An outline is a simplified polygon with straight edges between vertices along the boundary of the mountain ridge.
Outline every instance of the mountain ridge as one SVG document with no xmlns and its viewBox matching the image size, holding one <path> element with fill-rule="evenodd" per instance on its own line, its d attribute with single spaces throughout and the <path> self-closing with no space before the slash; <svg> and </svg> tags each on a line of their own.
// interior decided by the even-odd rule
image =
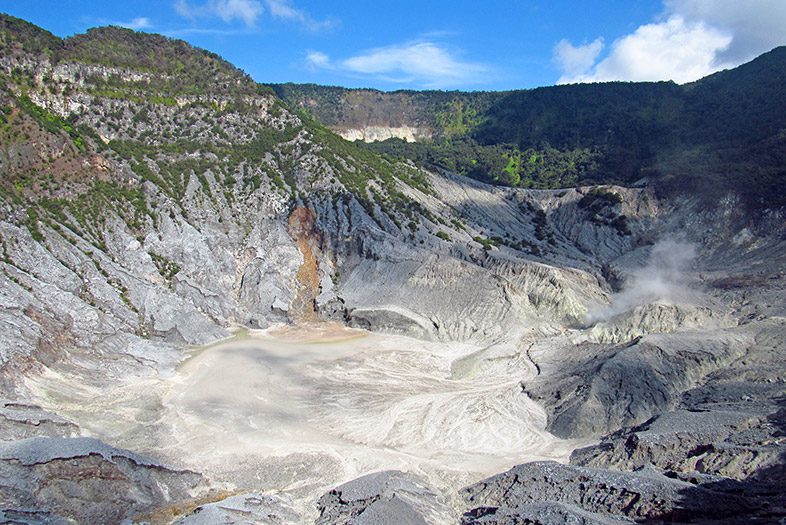
<svg viewBox="0 0 786 525">
<path fill-rule="evenodd" d="M 412 127 L 422 130 L 420 136 L 425 145 L 403 144 L 395 140 L 369 145 L 375 151 L 417 159 L 420 165 L 445 168 L 491 183 L 529 187 L 567 187 L 580 183 L 616 183 L 628 185 L 647 179 L 661 192 L 706 194 L 710 200 L 722 198 L 726 191 L 738 192 L 750 208 L 780 207 L 786 203 L 777 188 L 783 183 L 784 146 L 781 135 L 786 126 L 786 112 L 779 102 L 785 94 L 786 47 L 779 47 L 745 64 L 682 86 L 669 82 L 614 82 L 557 86 L 502 92 L 474 93 L 446 92 L 383 92 L 327 88 L 310 85 L 270 85 L 286 102 L 310 111 L 326 125 L 343 134 L 370 126 Z M 574 157 L 593 158 L 587 169 L 566 177 L 552 174 L 553 170 L 564 170 Z M 533 156 L 554 160 L 528 165 Z M 705 180 L 701 172 L 712 171 L 713 181 Z M 445 155 L 455 157 L 451 163 L 440 159 Z M 385 109 L 373 110 L 374 103 Z"/>
</svg>

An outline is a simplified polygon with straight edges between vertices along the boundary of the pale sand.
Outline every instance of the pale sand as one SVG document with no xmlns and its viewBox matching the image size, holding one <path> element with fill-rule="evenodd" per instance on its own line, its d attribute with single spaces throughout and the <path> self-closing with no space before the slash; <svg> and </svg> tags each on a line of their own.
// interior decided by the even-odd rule
<svg viewBox="0 0 786 525">
<path fill-rule="evenodd" d="M 559 440 L 545 431 L 546 413 L 522 393 L 520 383 L 533 369 L 514 349 L 501 348 L 484 372 L 459 379 L 451 376 L 451 366 L 456 360 L 478 352 L 479 346 L 426 342 L 399 336 L 373 334 L 329 324 L 317 324 L 302 328 L 283 327 L 264 331 L 251 331 L 194 352 L 170 379 L 144 380 L 99 398 L 84 388 L 63 396 L 62 384 L 74 379 L 50 377 L 46 397 L 91 433 L 114 444 L 146 453 L 179 466 L 201 472 L 235 490 L 286 491 L 294 500 L 299 511 L 313 518 L 315 498 L 336 485 L 375 470 L 398 469 L 422 475 L 449 500 L 460 487 L 523 462 L 542 459 L 565 461 L 579 442 Z M 52 399 L 59 388 L 60 399 Z"/>
</svg>

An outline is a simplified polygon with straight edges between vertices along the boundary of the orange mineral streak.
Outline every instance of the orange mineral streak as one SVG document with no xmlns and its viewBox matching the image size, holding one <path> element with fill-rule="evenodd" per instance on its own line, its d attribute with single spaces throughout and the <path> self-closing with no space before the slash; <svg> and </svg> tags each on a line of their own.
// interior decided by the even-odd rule
<svg viewBox="0 0 786 525">
<path fill-rule="evenodd" d="M 296 207 L 288 218 L 288 231 L 303 256 L 303 263 L 296 273 L 296 295 L 290 308 L 290 315 L 293 321 L 300 323 L 306 323 L 316 321 L 315 299 L 319 293 L 318 261 L 315 252 L 318 248 L 320 240 L 319 235 L 314 227 L 316 219 L 313 210 L 303 207 Z"/>
</svg>

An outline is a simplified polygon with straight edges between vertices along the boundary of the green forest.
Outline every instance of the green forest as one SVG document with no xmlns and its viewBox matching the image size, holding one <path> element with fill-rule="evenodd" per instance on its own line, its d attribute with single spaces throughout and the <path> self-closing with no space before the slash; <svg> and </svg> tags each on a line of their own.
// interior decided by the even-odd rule
<svg viewBox="0 0 786 525">
<path fill-rule="evenodd" d="M 431 140 L 412 143 L 395 138 L 362 146 L 390 157 L 409 159 L 421 166 L 451 171 L 493 184 L 527 188 L 557 188 L 596 183 L 648 185 L 663 193 L 691 193 L 715 200 L 733 190 L 748 208 L 786 206 L 786 192 L 781 191 L 786 175 L 786 48 L 781 46 L 738 68 L 723 71 L 689 84 L 616 82 L 559 86 L 504 92 L 399 91 L 391 92 L 289 84 L 269 86 L 288 103 L 306 111 L 331 128 L 384 122 L 391 126 L 425 126 L 434 131 Z"/>
</svg>

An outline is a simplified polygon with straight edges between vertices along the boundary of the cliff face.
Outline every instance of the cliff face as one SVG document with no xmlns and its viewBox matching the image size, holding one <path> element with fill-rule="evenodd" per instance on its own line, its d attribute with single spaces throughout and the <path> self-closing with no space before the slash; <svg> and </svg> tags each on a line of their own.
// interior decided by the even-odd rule
<svg viewBox="0 0 786 525">
<path fill-rule="evenodd" d="M 149 383 L 172 374 L 188 348 L 227 338 L 235 325 L 255 328 L 333 320 L 351 326 L 478 348 L 451 365 L 449 381 L 484 377 L 524 382 L 515 391 L 544 405 L 551 433 L 572 438 L 606 435 L 625 427 L 624 439 L 641 439 L 641 423 L 672 410 L 711 410 L 736 388 L 751 399 L 733 410 L 756 413 L 761 444 L 774 435 L 764 428 L 784 378 L 762 374 L 781 365 L 771 336 L 783 315 L 784 222 L 781 210 L 748 217 L 732 193 L 709 209 L 696 198 L 661 199 L 650 190 L 610 186 L 539 190 L 494 187 L 448 173 L 429 173 L 409 163 L 386 160 L 343 140 L 286 105 L 217 57 L 168 40 L 115 29 L 99 30 L 65 41 L 3 18 L 0 66 L 0 393 L 3 397 L 0 466 L 26 485 L 0 485 L 12 519 L 36 519 L 32 506 L 51 517 L 74 517 L 70 496 L 52 492 L 39 501 L 29 496 L 53 480 L 79 477 L 66 463 L 97 473 L 95 480 L 123 478 L 125 484 L 90 487 L 104 496 L 132 485 L 141 491 L 123 504 L 94 509 L 88 519 L 115 521 L 168 505 L 170 498 L 195 506 L 219 498 L 198 474 L 164 467 L 97 442 L 72 441 L 83 429 L 30 400 L 53 380 L 79 385 L 77 397 Z M 661 442 L 629 450 L 614 435 L 603 448 L 581 454 L 582 464 L 635 466 Z M 754 461 L 735 474 L 726 450 L 705 456 L 706 471 L 744 476 L 757 467 Z M 443 516 L 426 489 L 407 510 Z M 665 437 L 669 465 L 694 465 Z M 689 446 L 699 447 L 719 432 L 736 445 L 744 438 L 717 428 Z M 473 489 L 471 504 L 496 498 L 494 489 Z M 231 500 L 241 514 L 258 500 L 257 495 Z M 398 482 L 384 488 L 386 498 L 397 501 Z M 734 387 L 729 370 L 751 376 Z M 340 512 L 327 497 L 322 512 L 330 516 Z M 495 504 L 513 515 L 516 501 Z M 107 39 L 117 43 L 113 56 L 105 53 Z M 749 372 L 744 359 L 765 363 Z M 561 505 L 576 501 L 548 492 Z M 263 503 L 277 509 L 282 502 L 262 498 Z"/>
<path fill-rule="evenodd" d="M 465 135 L 473 125 L 479 124 L 480 115 L 504 94 L 483 92 L 471 93 L 435 91 L 406 91 L 384 92 L 368 89 L 354 89 L 308 84 L 270 84 L 271 88 L 295 110 L 305 110 L 336 133 L 348 140 L 360 140 L 366 142 L 374 142 L 397 138 L 410 142 Z"/>
<path fill-rule="evenodd" d="M 354 141 L 372 142 L 383 141 L 394 138 L 403 140 L 407 142 L 415 142 L 419 140 L 430 139 L 432 136 L 432 131 L 426 128 L 421 128 L 406 126 L 400 126 L 396 127 L 381 125 L 371 125 L 361 127 L 344 129 L 336 128 L 334 131 L 346 140 Z"/>
</svg>

